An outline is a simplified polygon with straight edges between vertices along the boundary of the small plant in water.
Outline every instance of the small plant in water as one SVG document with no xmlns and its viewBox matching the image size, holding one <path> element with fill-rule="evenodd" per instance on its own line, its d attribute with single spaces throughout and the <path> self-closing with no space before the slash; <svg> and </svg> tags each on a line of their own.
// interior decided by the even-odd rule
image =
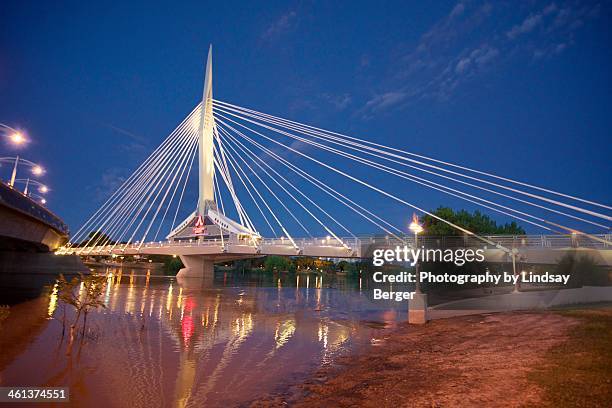
<svg viewBox="0 0 612 408">
<path fill-rule="evenodd" d="M 90 310 L 100 307 L 106 307 L 102 299 L 106 284 L 106 280 L 105 276 L 96 274 L 86 275 L 80 274 L 68 280 L 61 274 L 58 283 L 58 295 L 60 300 L 66 305 L 72 306 L 75 311 L 75 316 L 74 320 L 70 326 L 70 337 L 67 350 L 67 355 L 71 354 L 72 347 L 81 315 L 83 315 L 82 337 L 84 336 L 87 322 L 87 316 Z"/>
<path fill-rule="evenodd" d="M 9 306 L 4 305 L 0 305 L 0 327 L 3 321 L 7 318 L 10 313 L 10 309 Z"/>
</svg>

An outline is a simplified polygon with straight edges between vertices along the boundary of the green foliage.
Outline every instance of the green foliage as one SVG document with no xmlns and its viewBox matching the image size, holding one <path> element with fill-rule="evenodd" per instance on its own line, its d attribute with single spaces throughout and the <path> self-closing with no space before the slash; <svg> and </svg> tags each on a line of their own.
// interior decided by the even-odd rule
<svg viewBox="0 0 612 408">
<path fill-rule="evenodd" d="M 350 262 L 345 260 L 341 260 L 336 263 L 330 260 L 316 258 L 303 256 L 295 257 L 271 256 L 265 257 L 233 261 L 233 266 L 234 270 L 243 272 L 257 269 L 262 266 L 266 272 L 277 271 L 286 271 L 290 272 L 301 271 L 307 271 L 318 272 L 321 270 L 325 272 L 335 271 L 344 272 L 350 274 L 358 274 L 360 270 L 367 271 L 371 263 L 361 261 L 357 262 Z"/>
<path fill-rule="evenodd" d="M 164 260 L 164 273 L 167 274 L 176 275 L 184 266 L 180 258 L 179 257 L 173 258 L 175 257 L 166 257 Z"/>
<path fill-rule="evenodd" d="M 244 272 L 247 271 L 251 270 L 253 268 L 253 264 L 252 259 L 244 259 L 242 260 L 237 260 L 233 262 L 233 266 L 236 271 Z"/>
<path fill-rule="evenodd" d="M 351 264 L 348 262 L 344 260 L 341 261 L 337 263 L 339 264 L 336 265 L 336 269 L 341 272 L 348 272 L 349 269 Z"/>
<path fill-rule="evenodd" d="M 308 257 L 299 257 L 294 260 L 295 265 L 298 269 L 302 270 L 311 269 L 315 269 L 315 262 L 314 258 Z"/>
<path fill-rule="evenodd" d="M 478 235 L 525 235 L 525 230 L 514 222 L 499 225 L 487 215 L 481 213 L 477 210 L 472 213 L 464 210 L 455 211 L 448 207 L 440 207 L 432 212 L 436 216 L 462 227 Z M 424 225 L 424 235 L 435 236 L 462 235 L 462 232 L 439 220 L 429 215 L 425 215 L 422 220 Z"/>
<path fill-rule="evenodd" d="M 95 274 L 85 275 L 81 273 L 68 281 L 61 273 L 58 282 L 58 298 L 66 304 L 73 306 L 78 313 L 82 312 L 86 312 L 93 308 L 105 307 L 101 298 L 104 293 L 106 282 L 106 276 Z M 80 287 L 82 284 L 82 290 Z"/>
<path fill-rule="evenodd" d="M 80 273 L 69 281 L 61 273 L 58 282 L 58 298 L 66 305 L 72 306 L 75 310 L 75 318 L 73 322 L 70 326 L 70 340 L 66 354 L 71 354 L 72 347 L 80 317 L 83 314 L 82 336 L 84 336 L 87 322 L 87 316 L 90 310 L 100 307 L 106 307 L 102 299 L 106 285 L 106 276 L 95 274 L 85 275 Z"/>
<path fill-rule="evenodd" d="M 374 269 L 372 262 L 366 261 L 358 261 L 353 264 L 353 269 L 349 271 L 350 273 L 359 275 L 360 273 L 364 273 L 369 274 L 373 273 Z"/>
<path fill-rule="evenodd" d="M 267 256 L 264 262 L 264 269 L 268 272 L 279 271 L 283 271 L 294 272 L 296 267 L 294 263 L 288 258 L 280 256 Z"/>
<path fill-rule="evenodd" d="M 339 271 L 349 274 L 358 274 L 360 269 L 364 269 L 363 268 L 362 262 L 349 262 L 345 260 L 341 260 L 343 261 L 338 262 L 335 268 L 338 272 Z"/>
<path fill-rule="evenodd" d="M 555 274 L 569 274 L 570 278 L 568 283 L 568 287 L 597 286 L 604 286 L 609 284 L 609 279 L 607 271 L 603 268 L 599 267 L 593 259 L 587 255 L 583 255 L 579 257 L 574 253 L 568 251 L 559 261 L 555 269 Z"/>
<path fill-rule="evenodd" d="M 84 246 L 88 244 L 91 245 L 110 245 L 116 242 L 112 241 L 108 235 L 100 231 L 93 231 L 89 233 L 88 238 L 84 240 L 85 241 L 80 244 Z"/>
<path fill-rule="evenodd" d="M 335 271 L 336 269 L 336 264 L 332 261 L 325 260 L 321 260 L 317 259 L 318 268 L 325 272 L 328 271 Z"/>
</svg>

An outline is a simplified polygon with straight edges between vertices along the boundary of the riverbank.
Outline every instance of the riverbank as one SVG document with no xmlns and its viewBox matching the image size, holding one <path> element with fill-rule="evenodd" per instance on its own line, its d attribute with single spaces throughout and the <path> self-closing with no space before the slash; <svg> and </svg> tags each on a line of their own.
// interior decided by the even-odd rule
<svg viewBox="0 0 612 408">
<path fill-rule="evenodd" d="M 402 406 L 554 406 L 602 406 L 611 399 L 610 367 L 611 359 L 609 352 L 612 340 L 612 307 L 608 305 L 593 309 L 537 312 L 517 312 L 469 316 L 433 321 L 424 326 L 412 326 L 404 325 L 384 338 L 374 340 L 372 349 L 362 356 L 343 359 L 333 367 L 323 367 L 310 381 L 283 395 L 276 395 L 253 404 L 253 406 L 283 406 L 287 404 L 304 407 L 335 406 L 391 407 Z"/>
</svg>

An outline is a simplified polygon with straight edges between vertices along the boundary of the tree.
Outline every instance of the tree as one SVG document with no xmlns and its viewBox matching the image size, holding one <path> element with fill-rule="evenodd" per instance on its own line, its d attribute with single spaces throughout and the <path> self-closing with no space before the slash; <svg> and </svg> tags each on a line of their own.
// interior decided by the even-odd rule
<svg viewBox="0 0 612 408">
<path fill-rule="evenodd" d="M 165 274 L 176 275 L 184 266 L 180 258 L 178 257 L 173 257 L 167 256 L 164 260 L 164 270 Z"/>
<path fill-rule="evenodd" d="M 331 261 L 318 258 L 314 258 L 314 265 L 315 269 L 326 270 L 324 271 L 334 270 L 335 268 L 335 264 Z"/>
<path fill-rule="evenodd" d="M 555 274 L 569 274 L 570 276 L 567 286 L 571 288 L 576 288 L 584 286 L 605 286 L 609 284 L 609 279 L 608 274 L 605 268 L 600 268 L 597 264 L 594 259 L 586 255 L 579 256 L 573 252 L 567 252 L 558 262 L 555 269 Z"/>
<path fill-rule="evenodd" d="M 84 335 L 87 321 L 87 316 L 90 310 L 100 307 L 106 307 L 102 299 L 106 284 L 106 276 L 97 274 L 85 275 L 80 273 L 78 277 L 73 277 L 69 282 L 62 273 L 58 281 L 58 298 L 65 304 L 72 306 L 75 310 L 75 318 L 70 327 L 70 339 L 66 354 L 71 354 L 72 347 L 76 334 L 80 316 L 83 315 L 83 321 L 82 336 Z"/>
<path fill-rule="evenodd" d="M 252 269 L 252 263 L 253 263 L 251 259 L 243 259 L 239 260 L 233 261 L 233 266 L 236 271 L 244 272 Z"/>
<path fill-rule="evenodd" d="M 281 271 L 291 271 L 291 272 L 295 270 L 295 266 L 291 260 L 285 257 L 279 256 L 267 256 L 264 262 L 264 267 L 267 272 L 273 272 L 274 270 Z"/>
<path fill-rule="evenodd" d="M 448 207 L 440 207 L 431 213 L 432 214 L 479 235 L 525 235 L 525 230 L 514 222 L 499 225 L 487 215 L 477 210 L 472 213 L 464 210 L 455 211 Z M 429 215 L 425 215 L 422 220 L 424 225 L 424 234 L 433 236 L 463 235 L 461 231 Z"/>
<path fill-rule="evenodd" d="M 88 236 L 81 244 L 81 246 L 92 245 L 110 245 L 116 243 L 110 239 L 110 238 L 107 234 L 100 231 L 91 231 Z"/>
<path fill-rule="evenodd" d="M 297 257 L 294 261 L 299 270 L 314 269 L 315 267 L 315 262 L 313 258 L 309 257 Z"/>
</svg>

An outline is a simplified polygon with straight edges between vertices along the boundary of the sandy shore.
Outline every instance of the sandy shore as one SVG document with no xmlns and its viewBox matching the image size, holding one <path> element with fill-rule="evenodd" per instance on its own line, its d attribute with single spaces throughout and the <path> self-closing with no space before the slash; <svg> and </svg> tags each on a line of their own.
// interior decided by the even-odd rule
<svg viewBox="0 0 612 408">
<path fill-rule="evenodd" d="M 309 407 L 334 406 L 394 407 L 401 406 L 419 407 L 456 406 L 514 406 L 537 405 L 543 393 L 539 386 L 528 380 L 528 373 L 544 363 L 544 356 L 547 351 L 566 340 L 572 328 L 579 324 L 577 319 L 549 312 L 515 312 L 509 313 L 469 316 L 433 321 L 424 326 L 404 326 L 383 339 L 361 356 L 341 360 L 338 366 L 325 368 L 319 371 L 312 380 L 283 395 L 276 395 L 257 402 L 252 406 L 290 406 Z"/>
</svg>

